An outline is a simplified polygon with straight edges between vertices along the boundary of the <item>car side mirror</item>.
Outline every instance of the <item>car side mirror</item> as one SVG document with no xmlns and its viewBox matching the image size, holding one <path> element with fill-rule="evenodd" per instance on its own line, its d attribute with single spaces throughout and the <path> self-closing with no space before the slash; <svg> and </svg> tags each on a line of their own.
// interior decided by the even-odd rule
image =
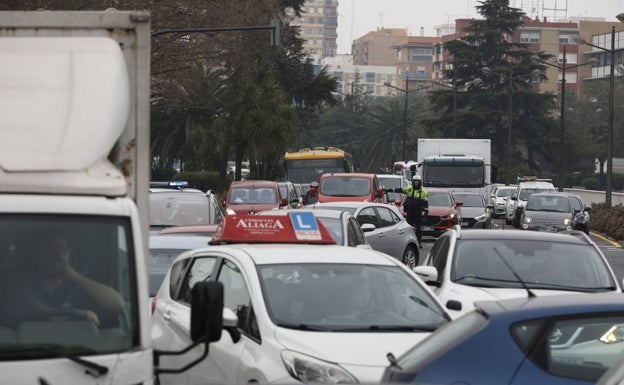
<svg viewBox="0 0 624 385">
<path fill-rule="evenodd" d="M 586 206 L 583 211 L 590 212 L 592 210 L 591 206 Z"/>
<path fill-rule="evenodd" d="M 412 270 L 428 284 L 437 283 L 438 279 L 438 272 L 436 267 L 432 266 L 417 266 Z"/>
<path fill-rule="evenodd" d="M 191 300 L 190 335 L 192 341 L 196 342 L 202 340 L 205 342 L 212 342 L 217 341 L 221 338 L 221 334 L 223 327 L 224 291 L 222 283 L 214 281 L 208 282 L 198 282 L 192 287 Z"/>
<path fill-rule="evenodd" d="M 365 223 L 360 226 L 363 233 L 374 231 L 376 228 L 376 226 L 370 223 Z"/>
<path fill-rule="evenodd" d="M 281 199 L 280 203 L 280 207 L 283 207 L 288 206 L 289 202 L 288 204 L 288 199 L 286 198 L 282 198 L 284 199 Z"/>
<path fill-rule="evenodd" d="M 461 201 L 456 201 L 455 203 L 455 207 L 459 207 L 463 206 L 463 202 Z"/>
</svg>

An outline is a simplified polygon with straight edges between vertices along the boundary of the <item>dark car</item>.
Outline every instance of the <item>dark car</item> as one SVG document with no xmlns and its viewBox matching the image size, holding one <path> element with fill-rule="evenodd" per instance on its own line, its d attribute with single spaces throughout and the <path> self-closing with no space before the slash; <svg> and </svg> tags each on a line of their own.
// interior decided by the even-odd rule
<svg viewBox="0 0 624 385">
<path fill-rule="evenodd" d="M 576 215 L 570 204 L 570 198 L 565 194 L 555 192 L 553 193 L 537 193 L 533 194 L 529 197 L 525 206 L 521 210 L 520 224 L 522 229 L 530 230 L 556 232 L 573 230 L 575 227 L 575 219 Z"/>
<path fill-rule="evenodd" d="M 624 356 L 622 330 L 624 322 L 624 309 L 620 292 L 588 295 L 545 296 L 482 302 L 477 302 L 475 310 L 440 328 L 398 358 L 389 354 L 389 363 L 379 383 L 446 384 L 513 385 L 530 384 L 569 385 L 594 384 L 606 370 Z"/>
<path fill-rule="evenodd" d="M 468 228 L 491 229 L 491 211 L 494 207 L 493 205 L 489 205 L 480 193 L 474 192 L 453 192 L 452 194 L 456 201 L 457 202 L 461 202 L 461 220 L 460 224 L 462 228 Z"/>
<path fill-rule="evenodd" d="M 583 202 L 580 196 L 568 193 L 569 200 L 571 209 L 574 210 L 575 215 L 574 218 L 574 227 L 576 230 L 580 230 L 589 235 L 590 223 L 590 216 L 591 206 L 586 206 Z"/>
<path fill-rule="evenodd" d="M 449 190 L 437 188 L 428 188 L 428 215 L 423 218 L 423 225 L 421 228 L 423 236 L 431 236 L 436 238 L 445 232 L 461 222 L 461 215 L 458 209 L 461 203 L 456 202 Z"/>
</svg>

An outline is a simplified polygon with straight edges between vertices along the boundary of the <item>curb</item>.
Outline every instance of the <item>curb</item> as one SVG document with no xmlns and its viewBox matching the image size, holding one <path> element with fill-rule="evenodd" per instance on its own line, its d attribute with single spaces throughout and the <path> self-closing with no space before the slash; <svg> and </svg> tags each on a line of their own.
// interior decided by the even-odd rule
<svg viewBox="0 0 624 385">
<path fill-rule="evenodd" d="M 622 248 L 622 244 L 621 243 L 606 236 L 600 233 L 594 232 L 595 231 L 590 231 L 591 236 L 595 236 L 606 242 L 611 244 L 613 246 L 618 248 Z"/>
</svg>

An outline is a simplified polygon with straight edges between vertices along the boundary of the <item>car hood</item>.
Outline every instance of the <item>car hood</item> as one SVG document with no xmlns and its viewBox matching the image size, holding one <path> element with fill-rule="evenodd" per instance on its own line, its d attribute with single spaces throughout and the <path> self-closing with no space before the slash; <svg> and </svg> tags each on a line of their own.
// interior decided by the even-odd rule
<svg viewBox="0 0 624 385">
<path fill-rule="evenodd" d="M 382 371 L 389 363 L 386 356 L 390 351 L 397 357 L 432 333 L 430 332 L 403 332 L 399 333 L 389 332 L 315 332 L 277 328 L 275 332 L 276 340 L 287 349 L 309 355 L 319 359 L 344 365 L 370 366 L 379 367 Z"/>
<path fill-rule="evenodd" d="M 462 302 L 462 309 L 460 312 L 449 310 L 451 314 L 452 318 L 456 318 L 460 315 L 474 309 L 474 302 L 481 301 L 492 301 L 497 300 L 528 297 L 527 291 L 522 288 L 485 288 L 458 284 L 454 284 L 452 289 L 448 293 L 444 294 L 442 299 L 445 304 L 449 300 L 454 300 Z M 588 294 L 584 292 L 557 290 L 538 289 L 531 289 L 531 292 L 536 296 L 562 295 L 569 294 Z"/>
<path fill-rule="evenodd" d="M 445 216 L 455 212 L 455 211 L 452 207 L 448 206 L 429 206 L 428 209 L 428 215 L 433 216 Z"/>
<path fill-rule="evenodd" d="M 482 207 L 463 207 L 462 205 L 461 209 L 462 217 L 467 218 L 473 218 L 484 214 L 486 210 Z"/>
<path fill-rule="evenodd" d="M 278 209 L 277 202 L 272 204 L 229 204 L 227 208 L 239 214 L 252 213 L 256 213 L 261 211 L 265 211 L 274 209 Z"/>
<path fill-rule="evenodd" d="M 572 218 L 572 213 L 553 212 L 537 211 L 525 211 L 524 215 L 530 217 L 536 220 L 540 220 L 561 221 L 564 219 L 568 219 Z"/>
</svg>

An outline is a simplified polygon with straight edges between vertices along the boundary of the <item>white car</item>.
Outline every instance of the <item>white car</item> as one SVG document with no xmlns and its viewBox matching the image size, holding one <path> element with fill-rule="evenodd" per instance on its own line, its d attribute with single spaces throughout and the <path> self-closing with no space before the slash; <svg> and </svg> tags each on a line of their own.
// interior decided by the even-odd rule
<svg viewBox="0 0 624 385">
<path fill-rule="evenodd" d="M 346 211 L 350 212 L 362 226 L 369 226 L 373 224 L 374 228 L 366 227 L 363 228 L 366 239 L 370 245 L 375 250 L 380 251 L 392 256 L 412 268 L 419 264 L 419 260 L 418 241 L 413 227 L 409 224 L 396 206 L 381 203 L 367 202 L 329 202 L 327 203 L 319 203 L 314 206 L 315 209 L 332 209 Z"/>
<path fill-rule="evenodd" d="M 516 188 L 518 186 L 512 185 L 496 186 L 492 191 L 490 195 L 490 204 L 494 206 L 492 218 L 504 217 L 506 213 L 506 204 L 511 194 Z"/>
<path fill-rule="evenodd" d="M 208 242 L 213 238 L 210 236 L 205 236 L 190 234 L 150 234 L 148 243 L 149 249 L 148 269 L 149 273 L 149 293 L 150 297 L 154 296 L 160 287 L 165 276 L 169 268 L 177 256 L 183 252 L 189 250 L 208 246 Z"/>
<path fill-rule="evenodd" d="M 520 228 L 520 217 L 530 195 L 534 193 L 545 192 L 557 192 L 551 181 L 546 179 L 542 179 L 531 179 L 519 181 L 516 190 L 511 195 L 508 201 L 511 200 L 507 207 L 506 224 L 513 224 L 513 227 Z"/>
<path fill-rule="evenodd" d="M 531 296 L 596 293 L 601 292 L 621 292 L 621 286 L 602 252 L 588 236 L 580 231 L 565 233 L 531 232 L 520 230 L 462 230 L 457 225 L 453 230 L 448 231 L 437 240 L 423 264 L 414 269 L 433 289 L 455 319 L 474 308 L 474 302 Z"/>
<path fill-rule="evenodd" d="M 217 280 L 224 286 L 224 323 L 237 320 L 240 339 L 234 334 L 223 333 L 219 341 L 211 343 L 207 357 L 184 374 L 161 374 L 160 381 L 164 384 L 225 384 L 276 383 L 289 384 L 314 382 L 377 383 L 388 363 L 386 353 L 401 354 L 449 321 L 450 317 L 433 293 L 416 274 L 394 258 L 372 250 L 338 246 L 320 222 L 311 213 L 294 210 L 287 216 L 252 215 L 246 216 L 228 215 L 214 237 L 212 246 L 187 252 L 178 257 L 170 269 L 157 295 L 156 308 L 152 318 L 152 337 L 155 348 L 175 350 L 189 345 L 188 329 L 192 316 L 190 312 L 191 289 L 195 282 Z M 174 356 L 160 361 L 164 367 L 182 366 L 189 358 Z M 204 349 L 197 347 L 187 354 L 198 358 Z"/>
</svg>

